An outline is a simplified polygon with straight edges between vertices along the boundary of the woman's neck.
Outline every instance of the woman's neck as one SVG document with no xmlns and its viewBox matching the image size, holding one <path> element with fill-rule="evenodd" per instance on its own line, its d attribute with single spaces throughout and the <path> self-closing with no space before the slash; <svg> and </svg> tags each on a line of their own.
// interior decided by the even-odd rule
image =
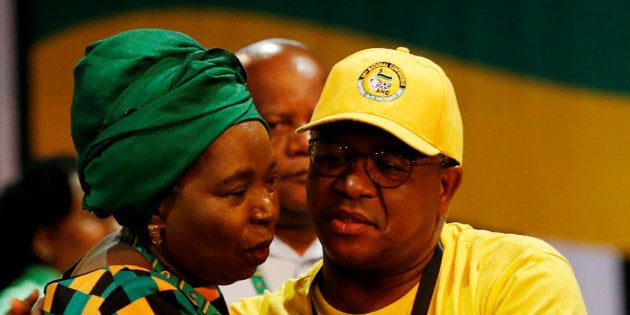
<svg viewBox="0 0 630 315">
<path fill-rule="evenodd" d="M 130 245 L 120 240 L 121 232 L 114 232 L 104 238 L 89 250 L 81 259 L 74 269 L 71 275 L 77 275 L 82 274 L 113 265 L 121 265 L 125 264 L 138 266 L 148 269 L 152 268 L 150 263 L 145 259 L 143 255 Z"/>
</svg>

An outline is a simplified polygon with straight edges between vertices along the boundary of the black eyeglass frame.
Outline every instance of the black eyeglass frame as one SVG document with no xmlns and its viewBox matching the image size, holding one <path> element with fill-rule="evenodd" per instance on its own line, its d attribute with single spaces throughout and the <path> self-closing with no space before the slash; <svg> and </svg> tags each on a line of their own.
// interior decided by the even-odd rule
<svg viewBox="0 0 630 315">
<path fill-rule="evenodd" d="M 415 165 L 428 166 L 434 166 L 438 165 L 443 168 L 453 167 L 458 165 L 457 161 L 443 154 L 437 155 L 441 158 L 439 162 L 430 162 L 422 163 L 420 160 L 431 156 L 419 156 L 416 158 L 410 158 L 402 153 L 388 152 L 384 150 L 375 151 L 366 155 L 359 155 L 349 146 L 343 143 L 329 142 L 339 146 L 339 151 L 351 153 L 343 155 L 341 159 L 343 166 L 335 166 L 339 169 L 331 173 L 324 171 L 324 168 L 315 156 L 314 148 L 316 143 L 322 141 L 327 142 L 319 138 L 311 138 L 309 141 L 309 158 L 313 169 L 323 176 L 328 177 L 340 177 L 354 167 L 358 158 L 362 157 L 366 159 L 364 166 L 364 170 L 372 182 L 378 186 L 384 188 L 396 188 L 403 184 L 408 180 Z M 382 184 L 382 181 L 388 177 L 380 173 L 378 163 L 383 158 L 377 158 L 386 154 L 390 154 L 408 162 L 408 166 L 405 166 L 405 170 L 396 182 Z"/>
</svg>

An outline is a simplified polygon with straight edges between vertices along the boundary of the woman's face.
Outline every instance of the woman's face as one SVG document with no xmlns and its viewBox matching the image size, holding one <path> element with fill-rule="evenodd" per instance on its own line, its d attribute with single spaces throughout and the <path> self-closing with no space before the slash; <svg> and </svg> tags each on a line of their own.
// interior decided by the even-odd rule
<svg viewBox="0 0 630 315">
<path fill-rule="evenodd" d="M 258 266 L 266 260 L 269 253 L 269 246 L 274 236 L 274 226 L 278 217 L 278 197 L 276 192 L 277 162 L 266 130 L 259 121 L 247 121 L 231 127 L 212 143 L 179 179 L 172 194 L 160 205 L 161 220 L 164 225 L 163 241 L 161 247 L 166 259 L 195 286 L 215 284 L 224 285 L 250 277 Z"/>
</svg>

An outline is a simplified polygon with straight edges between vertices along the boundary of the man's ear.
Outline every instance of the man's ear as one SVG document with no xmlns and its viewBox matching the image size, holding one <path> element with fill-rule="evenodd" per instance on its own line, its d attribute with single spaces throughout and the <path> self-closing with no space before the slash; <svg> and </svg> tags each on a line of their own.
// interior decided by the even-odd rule
<svg viewBox="0 0 630 315">
<path fill-rule="evenodd" d="M 461 183 L 463 175 L 463 169 L 459 166 L 452 166 L 442 170 L 441 179 L 441 191 L 440 202 L 441 200 L 440 218 L 446 215 L 448 211 L 448 207 L 451 200 Z"/>
</svg>

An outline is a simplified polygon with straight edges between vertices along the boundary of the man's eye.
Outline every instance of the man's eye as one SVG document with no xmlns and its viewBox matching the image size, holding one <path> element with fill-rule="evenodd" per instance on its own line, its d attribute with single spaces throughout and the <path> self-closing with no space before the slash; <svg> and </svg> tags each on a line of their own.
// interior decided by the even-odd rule
<svg viewBox="0 0 630 315">
<path fill-rule="evenodd" d="M 345 164 L 346 160 L 347 160 L 344 156 L 340 155 L 335 155 L 331 154 L 329 155 L 321 155 L 317 157 L 317 161 L 320 163 L 330 165 L 340 165 Z"/>
<path fill-rule="evenodd" d="M 273 121 L 267 120 L 267 124 L 269 125 L 270 130 L 274 131 L 275 132 L 283 132 L 288 131 L 293 128 L 291 122 L 282 120 Z"/>
<path fill-rule="evenodd" d="M 381 160 L 376 162 L 377 167 L 380 171 L 385 172 L 391 173 L 392 172 L 404 172 L 405 168 L 398 163 L 388 160 Z"/>
<path fill-rule="evenodd" d="M 228 194 L 228 195 L 233 196 L 244 196 L 247 191 L 247 189 L 243 188 L 244 189 L 239 189 L 230 191 Z"/>
<path fill-rule="evenodd" d="M 278 176 L 279 175 L 275 174 L 274 175 L 269 177 L 266 181 L 266 185 L 268 190 L 273 190 L 275 189 Z"/>
<path fill-rule="evenodd" d="M 382 153 L 374 157 L 375 164 L 378 169 L 382 172 L 392 173 L 396 173 L 400 172 L 402 173 L 406 173 L 410 166 L 411 162 L 404 158 L 395 154 L 387 153 Z"/>
</svg>

